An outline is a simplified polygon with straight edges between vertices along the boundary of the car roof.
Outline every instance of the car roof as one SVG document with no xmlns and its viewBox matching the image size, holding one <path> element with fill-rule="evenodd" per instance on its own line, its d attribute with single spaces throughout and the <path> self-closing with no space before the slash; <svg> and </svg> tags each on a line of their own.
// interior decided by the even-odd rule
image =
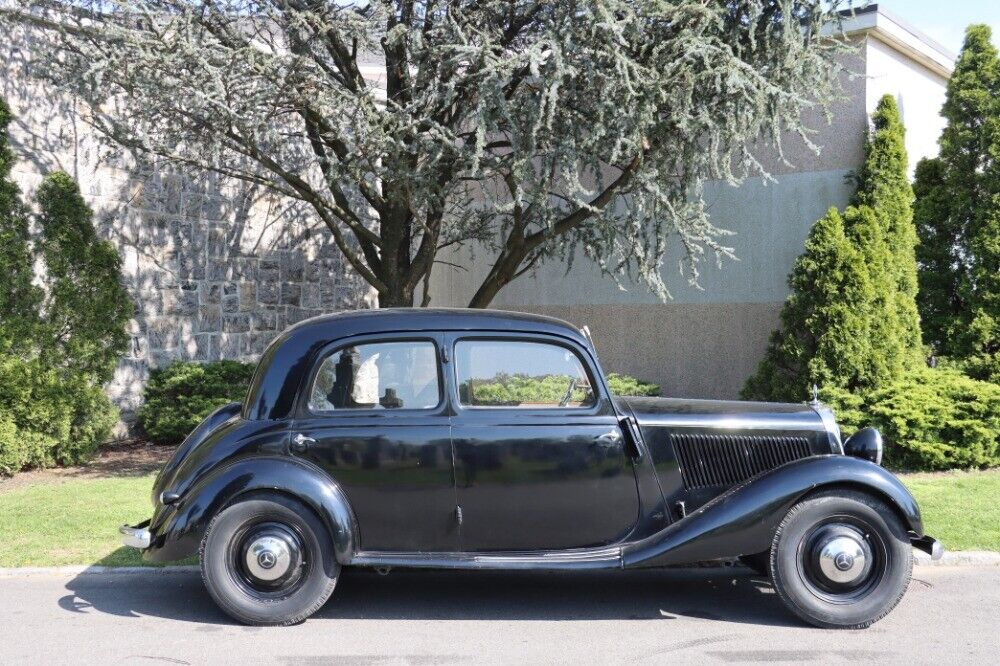
<svg viewBox="0 0 1000 666">
<path fill-rule="evenodd" d="M 578 328 L 563 320 L 543 315 L 520 312 L 463 308 L 384 308 L 378 309 L 346 311 L 318 316 L 303 321 L 290 328 L 289 332 L 301 329 L 320 327 L 337 332 L 336 338 L 351 335 L 400 331 L 507 331 L 522 331 L 547 332 L 570 337 L 586 344 Z"/>
<path fill-rule="evenodd" d="M 282 332 L 267 348 L 262 355 L 244 405 L 243 417 L 256 420 L 284 418 L 290 414 L 295 396 L 310 367 L 310 360 L 329 344 L 354 336 L 402 332 L 469 331 L 528 333 L 556 335 L 572 341 L 588 350 L 592 347 L 580 330 L 567 322 L 542 315 L 494 310 L 432 308 L 386 308 L 382 309 L 350 311 L 318 316 L 298 323 Z"/>
</svg>

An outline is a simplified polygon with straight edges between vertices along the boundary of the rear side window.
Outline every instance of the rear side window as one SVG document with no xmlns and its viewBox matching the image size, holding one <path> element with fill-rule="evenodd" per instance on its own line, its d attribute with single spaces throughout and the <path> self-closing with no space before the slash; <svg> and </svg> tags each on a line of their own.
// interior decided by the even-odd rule
<svg viewBox="0 0 1000 666">
<path fill-rule="evenodd" d="M 440 404 L 441 388 L 435 345 L 429 341 L 402 341 L 353 345 L 342 348 L 327 357 L 320 366 L 310 392 L 309 411 L 322 412 L 355 409 L 430 409 Z"/>
<path fill-rule="evenodd" d="M 455 346 L 456 366 L 460 403 L 465 406 L 534 409 L 559 408 L 583 408 L 592 406 L 596 399 L 592 385 L 584 365 L 576 353 L 562 346 L 540 342 L 493 340 L 459 340 Z"/>
</svg>

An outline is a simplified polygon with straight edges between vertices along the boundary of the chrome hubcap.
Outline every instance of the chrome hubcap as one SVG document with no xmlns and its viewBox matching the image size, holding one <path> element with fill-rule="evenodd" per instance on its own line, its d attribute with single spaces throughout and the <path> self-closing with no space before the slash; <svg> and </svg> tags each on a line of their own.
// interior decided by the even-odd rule
<svg viewBox="0 0 1000 666">
<path fill-rule="evenodd" d="M 861 543 L 849 536 L 838 536 L 828 540 L 819 547 L 819 568 L 823 575 L 832 582 L 842 584 L 852 583 L 860 578 L 864 572 L 868 561 Z"/>
<path fill-rule="evenodd" d="M 251 542 L 246 551 L 245 562 L 248 572 L 254 577 L 263 581 L 273 581 L 279 579 L 287 573 L 291 565 L 292 559 L 291 549 L 286 541 L 276 536 L 262 536 Z"/>
<path fill-rule="evenodd" d="M 270 596 L 286 594 L 301 582 L 308 564 L 305 560 L 301 537 L 290 527 L 280 522 L 268 522 L 252 526 L 234 540 L 232 553 L 234 572 L 249 593 L 256 595 Z"/>
<path fill-rule="evenodd" d="M 824 525 L 815 531 L 807 541 L 804 556 L 805 570 L 814 585 L 825 592 L 838 595 L 858 593 L 871 582 L 875 561 L 872 543 L 860 527 L 852 524 L 836 522 Z"/>
</svg>

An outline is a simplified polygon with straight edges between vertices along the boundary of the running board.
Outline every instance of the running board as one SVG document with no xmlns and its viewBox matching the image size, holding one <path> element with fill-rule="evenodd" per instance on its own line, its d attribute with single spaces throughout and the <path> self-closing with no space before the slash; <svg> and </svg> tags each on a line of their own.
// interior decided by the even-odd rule
<svg viewBox="0 0 1000 666">
<path fill-rule="evenodd" d="M 356 553 L 349 562 L 351 566 L 417 568 L 492 570 L 576 570 L 621 569 L 623 565 L 620 546 L 595 549 L 582 549 L 563 551 L 548 551 L 481 553 L 446 552 L 442 553 L 406 552 L 387 552 L 369 551 Z"/>
</svg>

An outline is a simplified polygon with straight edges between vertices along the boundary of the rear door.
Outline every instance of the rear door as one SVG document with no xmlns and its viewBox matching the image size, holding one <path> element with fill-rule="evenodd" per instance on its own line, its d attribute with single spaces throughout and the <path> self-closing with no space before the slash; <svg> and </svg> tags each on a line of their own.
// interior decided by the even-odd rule
<svg viewBox="0 0 1000 666">
<path fill-rule="evenodd" d="M 291 436 L 307 438 L 305 451 L 298 454 L 326 470 L 343 487 L 359 524 L 361 551 L 456 551 L 460 544 L 456 517 L 449 416 L 442 379 L 440 335 L 423 333 L 412 335 L 387 335 L 349 339 L 328 349 L 311 372 L 309 391 Z"/>
<path fill-rule="evenodd" d="M 595 368 L 586 351 L 557 336 L 501 334 L 454 334 L 447 338 L 453 361 L 445 366 L 457 411 L 452 422 L 458 504 L 463 515 L 462 546 L 465 551 L 557 550 L 610 544 L 624 538 L 636 524 L 639 507 L 637 489 L 630 457 L 612 405 L 601 384 L 594 382 Z"/>
</svg>

